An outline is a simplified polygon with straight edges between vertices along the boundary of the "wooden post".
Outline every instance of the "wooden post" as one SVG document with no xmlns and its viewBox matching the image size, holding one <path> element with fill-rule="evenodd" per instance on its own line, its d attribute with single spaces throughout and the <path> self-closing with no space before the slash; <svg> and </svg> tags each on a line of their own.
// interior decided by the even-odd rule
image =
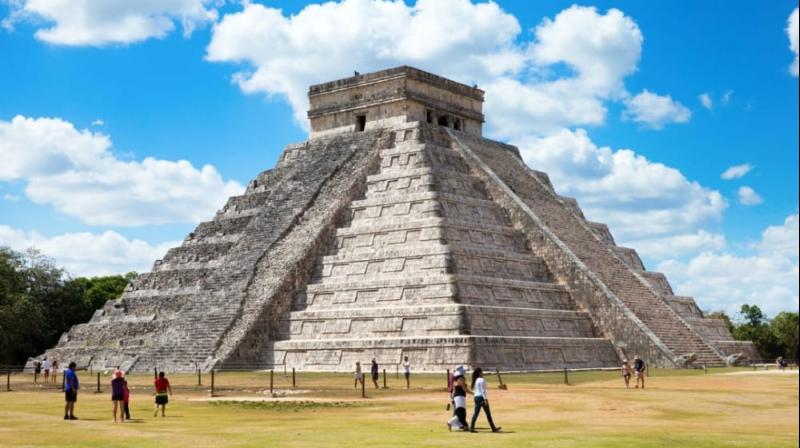
<svg viewBox="0 0 800 448">
<path fill-rule="evenodd" d="M 450 370 L 448 369 L 446 369 L 446 384 L 449 392 L 450 380 Z"/>
<path fill-rule="evenodd" d="M 568 374 L 568 369 L 566 368 L 563 369 L 564 379 L 564 383 L 565 385 L 569 385 Z"/>
<path fill-rule="evenodd" d="M 399 378 L 399 365 L 396 365 L 396 378 Z"/>
<path fill-rule="evenodd" d="M 158 379 L 158 373 L 157 368 L 154 367 L 154 379 Z"/>
<path fill-rule="evenodd" d="M 385 368 L 384 370 L 383 368 L 383 389 L 387 389 L 386 372 Z"/>
<path fill-rule="evenodd" d="M 100 384 L 100 372 L 97 373 L 97 378 L 96 393 L 101 393 Z"/>
<path fill-rule="evenodd" d="M 496 369 L 496 373 L 500 384 L 499 384 L 498 388 L 502 390 L 507 390 L 507 385 L 503 382 L 499 369 L 500 368 Z"/>
<path fill-rule="evenodd" d="M 270 395 L 274 394 L 273 393 L 273 383 L 274 371 L 272 368 L 270 371 Z"/>
<path fill-rule="evenodd" d="M 215 393 L 215 371 L 213 368 L 211 371 L 211 387 L 210 396 L 213 397 L 214 397 Z"/>
<path fill-rule="evenodd" d="M 365 389 L 365 383 L 363 375 L 362 374 L 361 381 L 361 396 L 362 398 L 366 398 Z"/>
<path fill-rule="evenodd" d="M 197 372 L 197 386 L 202 386 L 201 377 L 201 371 L 198 367 Z"/>
<path fill-rule="evenodd" d="M 295 369 L 293 366 L 292 373 L 292 387 L 295 388 L 296 388 L 296 374 Z"/>
<path fill-rule="evenodd" d="M 6 373 L 7 375 L 7 392 L 10 392 L 11 390 L 10 382 L 11 372 L 9 369 Z"/>
</svg>

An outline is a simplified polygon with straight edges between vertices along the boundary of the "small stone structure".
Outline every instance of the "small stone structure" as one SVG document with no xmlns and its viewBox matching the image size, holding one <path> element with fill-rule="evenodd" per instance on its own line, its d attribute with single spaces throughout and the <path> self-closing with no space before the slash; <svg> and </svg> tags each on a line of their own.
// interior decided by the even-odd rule
<svg viewBox="0 0 800 448">
<path fill-rule="evenodd" d="M 310 140 L 287 147 L 275 169 L 258 174 L 243 195 L 230 198 L 212 221 L 202 223 L 176 248 L 130 284 L 120 299 L 108 302 L 89 322 L 73 327 L 46 356 L 99 369 L 120 366 L 126 370 L 191 371 L 195 369 L 293 367 L 304 370 L 343 371 L 374 357 L 383 365 L 396 365 L 407 355 L 416 371 L 440 371 L 458 364 L 513 370 L 609 367 L 638 355 L 657 367 L 720 366 L 733 354 L 739 359 L 757 356 L 751 342 L 736 342 L 721 321 L 705 318 L 692 298 L 675 296 L 663 274 L 646 271 L 635 250 L 617 246 L 605 225 L 586 221 L 575 199 L 558 196 L 545 173 L 526 168 L 516 148 L 481 137 L 483 91 L 409 67 L 400 67 L 310 87 Z"/>
</svg>

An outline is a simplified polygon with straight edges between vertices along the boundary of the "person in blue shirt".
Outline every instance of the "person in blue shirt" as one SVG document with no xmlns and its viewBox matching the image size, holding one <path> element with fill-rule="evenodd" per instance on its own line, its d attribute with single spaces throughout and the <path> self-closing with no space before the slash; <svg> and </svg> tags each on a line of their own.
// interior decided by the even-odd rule
<svg viewBox="0 0 800 448">
<path fill-rule="evenodd" d="M 75 371 L 76 367 L 76 362 L 70 362 L 68 368 L 64 373 L 64 380 L 65 402 L 66 400 L 64 420 L 75 420 L 79 419 L 74 414 L 74 407 L 77 400 L 77 395 L 79 388 L 79 382 L 78 377 Z"/>
</svg>

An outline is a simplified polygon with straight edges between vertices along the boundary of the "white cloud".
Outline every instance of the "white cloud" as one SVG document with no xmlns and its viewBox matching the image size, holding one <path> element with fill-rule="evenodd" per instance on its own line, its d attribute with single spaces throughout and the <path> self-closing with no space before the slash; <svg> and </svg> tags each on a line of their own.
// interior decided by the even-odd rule
<svg viewBox="0 0 800 448">
<path fill-rule="evenodd" d="M 799 30 L 798 8 L 795 8 L 788 18 L 786 30 L 790 43 L 790 48 L 795 57 L 793 62 L 790 67 L 790 71 L 794 76 L 798 76 L 800 74 L 798 38 Z"/>
<path fill-rule="evenodd" d="M 242 63 L 253 70 L 246 69 L 234 75 L 234 82 L 245 92 L 285 96 L 293 108 L 297 122 L 306 125 L 308 85 L 350 75 L 355 70 L 366 72 L 404 64 L 410 64 L 467 82 L 482 82 L 506 71 L 517 71 L 522 63 L 522 55 L 513 42 L 521 30 L 516 18 L 502 11 L 496 3 L 473 4 L 465 0 L 421 0 L 411 7 L 399 2 L 376 0 L 346 0 L 338 3 L 332 2 L 308 5 L 294 16 L 285 16 L 280 10 L 253 3 L 245 3 L 242 11 L 225 15 L 214 27 L 212 39 L 207 49 L 207 59 L 211 61 Z"/>
<path fill-rule="evenodd" d="M 756 205 L 763 203 L 763 199 L 749 186 L 741 186 L 737 192 L 738 198 L 740 203 L 747 206 Z"/>
<path fill-rule="evenodd" d="M 51 44 L 75 46 L 100 46 L 112 44 L 129 44 L 152 38 L 162 38 L 174 30 L 176 21 L 181 23 L 184 35 L 189 36 L 196 27 L 217 21 L 217 11 L 212 7 L 207 7 L 215 0 L 158 0 L 120 1 L 98 0 L 18 0 L 10 3 L 10 16 L 3 21 L 4 28 L 11 29 L 16 21 L 30 21 L 40 27 L 35 34 L 37 39 Z"/>
<path fill-rule="evenodd" d="M 651 259 L 662 260 L 666 258 L 677 257 L 681 257 L 686 255 L 697 254 L 698 252 L 720 250 L 726 248 L 726 239 L 724 235 L 710 232 L 701 229 L 693 233 L 684 233 L 663 237 L 647 238 L 639 240 L 626 241 L 625 244 L 637 250 L 637 252 Z"/>
<path fill-rule="evenodd" d="M 113 231 L 108 231 L 98 234 L 85 232 L 77 233 L 68 233 L 48 238 L 34 231 L 23 231 L 0 224 L 0 246 L 8 246 L 17 251 L 23 251 L 33 247 L 43 254 L 54 259 L 57 265 L 64 268 L 71 274 L 78 276 L 91 276 L 119 274 L 131 271 L 144 272 L 150 270 L 155 259 L 162 258 L 169 248 L 179 245 L 181 242 L 169 242 L 153 245 L 141 240 L 127 238 Z"/>
<path fill-rule="evenodd" d="M 244 187 L 233 181 L 225 182 L 213 166 L 207 165 L 198 170 L 190 162 L 183 160 L 177 162 L 147 158 L 140 162 L 118 160 L 110 150 L 112 145 L 109 136 L 87 130 L 78 130 L 70 123 L 58 118 L 29 118 L 17 116 L 8 122 L 0 120 L 0 157 L 4 162 L 0 167 L 0 181 L 23 180 L 27 183 L 25 191 L 28 198 L 35 202 L 54 206 L 59 212 L 75 217 L 88 224 L 130 226 L 179 222 L 198 222 L 211 216 L 229 196 L 242 193 Z"/>
<path fill-rule="evenodd" d="M 791 258 L 798 259 L 800 252 L 800 216 L 796 214 L 787 217 L 782 225 L 768 227 L 763 231 L 761 240 L 754 246 L 763 254 L 777 253 Z"/>
<path fill-rule="evenodd" d="M 104 120 L 100 119 L 95 119 L 97 120 L 92 121 L 91 125 L 94 126 L 101 126 L 105 125 L 105 124 Z"/>
<path fill-rule="evenodd" d="M 553 132 L 565 126 L 603 124 L 606 112 L 604 101 L 625 98 L 623 78 L 636 70 L 641 51 L 642 35 L 634 21 L 615 8 L 601 14 L 594 8 L 573 6 L 561 12 L 554 19 L 545 19 L 534 30 L 534 40 L 520 38 L 521 29 L 517 20 L 493 2 L 476 4 L 466 0 L 420 0 L 412 5 L 381 0 L 345 0 L 341 2 L 309 5 L 294 16 L 285 16 L 280 10 L 248 2 L 240 12 L 225 15 L 214 28 L 212 39 L 207 49 L 207 59 L 216 62 L 231 62 L 244 66 L 232 79 L 244 92 L 284 96 L 292 106 L 296 121 L 307 128 L 307 85 L 350 75 L 355 69 L 364 72 L 404 64 L 410 64 L 465 83 L 478 83 L 487 93 L 485 107 L 490 134 L 505 138 L 531 132 Z M 572 72 L 565 76 L 554 76 L 554 66 L 566 65 Z"/>
<path fill-rule="evenodd" d="M 743 177 L 751 171 L 753 167 L 748 163 L 744 163 L 746 164 L 735 165 L 728 168 L 721 174 L 720 178 L 727 180 L 737 179 Z"/>
<path fill-rule="evenodd" d="M 553 135 L 544 138 L 532 137 L 512 142 L 519 146 L 523 159 L 531 168 L 547 172 L 559 193 L 576 197 L 588 218 L 607 223 L 621 243 L 650 239 L 694 235 L 707 221 L 719 219 L 728 204 L 719 192 L 705 188 L 687 179 L 676 169 L 651 161 L 629 149 L 612 150 L 608 147 L 597 147 L 582 128 L 572 132 L 565 129 Z"/>
<path fill-rule="evenodd" d="M 669 94 L 665 96 L 652 93 L 645 89 L 641 93 L 626 101 L 626 109 L 622 117 L 642 124 L 646 127 L 653 129 L 662 129 L 666 124 L 673 123 L 685 123 L 689 121 L 691 117 L 691 111 L 684 106 L 679 102 L 673 100 Z"/>
<path fill-rule="evenodd" d="M 7 193 L 3 195 L 3 199 L 10 202 L 15 202 L 19 201 L 20 197 L 20 196 L 8 193 Z"/>
<path fill-rule="evenodd" d="M 704 252 L 686 262 L 671 259 L 662 262 L 657 269 L 667 274 L 678 294 L 694 296 L 703 309 L 722 309 L 732 314 L 738 311 L 742 304 L 756 304 L 771 316 L 783 310 L 798 310 L 798 253 L 797 245 L 798 235 L 798 214 L 788 216 L 782 226 L 770 226 L 763 232 L 761 241 L 755 245 L 757 252 L 743 255 L 737 255 L 729 253 Z"/>
<path fill-rule="evenodd" d="M 711 97 L 708 93 L 703 93 L 699 95 L 699 99 L 703 107 L 704 107 L 709 110 L 713 109 L 713 101 Z"/>
</svg>

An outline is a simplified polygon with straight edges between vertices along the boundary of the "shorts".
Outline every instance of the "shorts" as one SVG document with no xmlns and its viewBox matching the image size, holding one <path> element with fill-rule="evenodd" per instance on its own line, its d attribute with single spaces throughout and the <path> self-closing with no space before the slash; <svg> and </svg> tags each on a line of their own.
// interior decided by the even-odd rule
<svg viewBox="0 0 800 448">
<path fill-rule="evenodd" d="M 111 400 L 114 401 L 123 401 L 124 399 L 124 394 L 122 393 L 118 394 L 112 394 L 112 396 Z"/>
<path fill-rule="evenodd" d="M 41 369 L 39 368 L 35 368 L 34 372 L 35 374 L 39 374 L 41 373 Z"/>
<path fill-rule="evenodd" d="M 71 389 L 67 390 L 65 390 L 65 401 L 68 402 L 76 402 L 77 400 L 77 392 Z"/>
<path fill-rule="evenodd" d="M 636 371 L 636 377 L 638 378 L 642 378 L 644 375 L 644 371 Z"/>
<path fill-rule="evenodd" d="M 164 405 L 168 404 L 168 396 L 166 395 L 156 395 L 155 400 L 155 404 L 158 405 Z"/>
<path fill-rule="evenodd" d="M 629 379 L 631 378 L 631 374 L 629 373 L 625 373 L 627 374 L 623 374 L 623 376 L 625 379 Z"/>
<path fill-rule="evenodd" d="M 404 376 L 407 380 L 410 376 L 410 372 L 409 371 L 405 371 L 404 374 Z"/>
</svg>

